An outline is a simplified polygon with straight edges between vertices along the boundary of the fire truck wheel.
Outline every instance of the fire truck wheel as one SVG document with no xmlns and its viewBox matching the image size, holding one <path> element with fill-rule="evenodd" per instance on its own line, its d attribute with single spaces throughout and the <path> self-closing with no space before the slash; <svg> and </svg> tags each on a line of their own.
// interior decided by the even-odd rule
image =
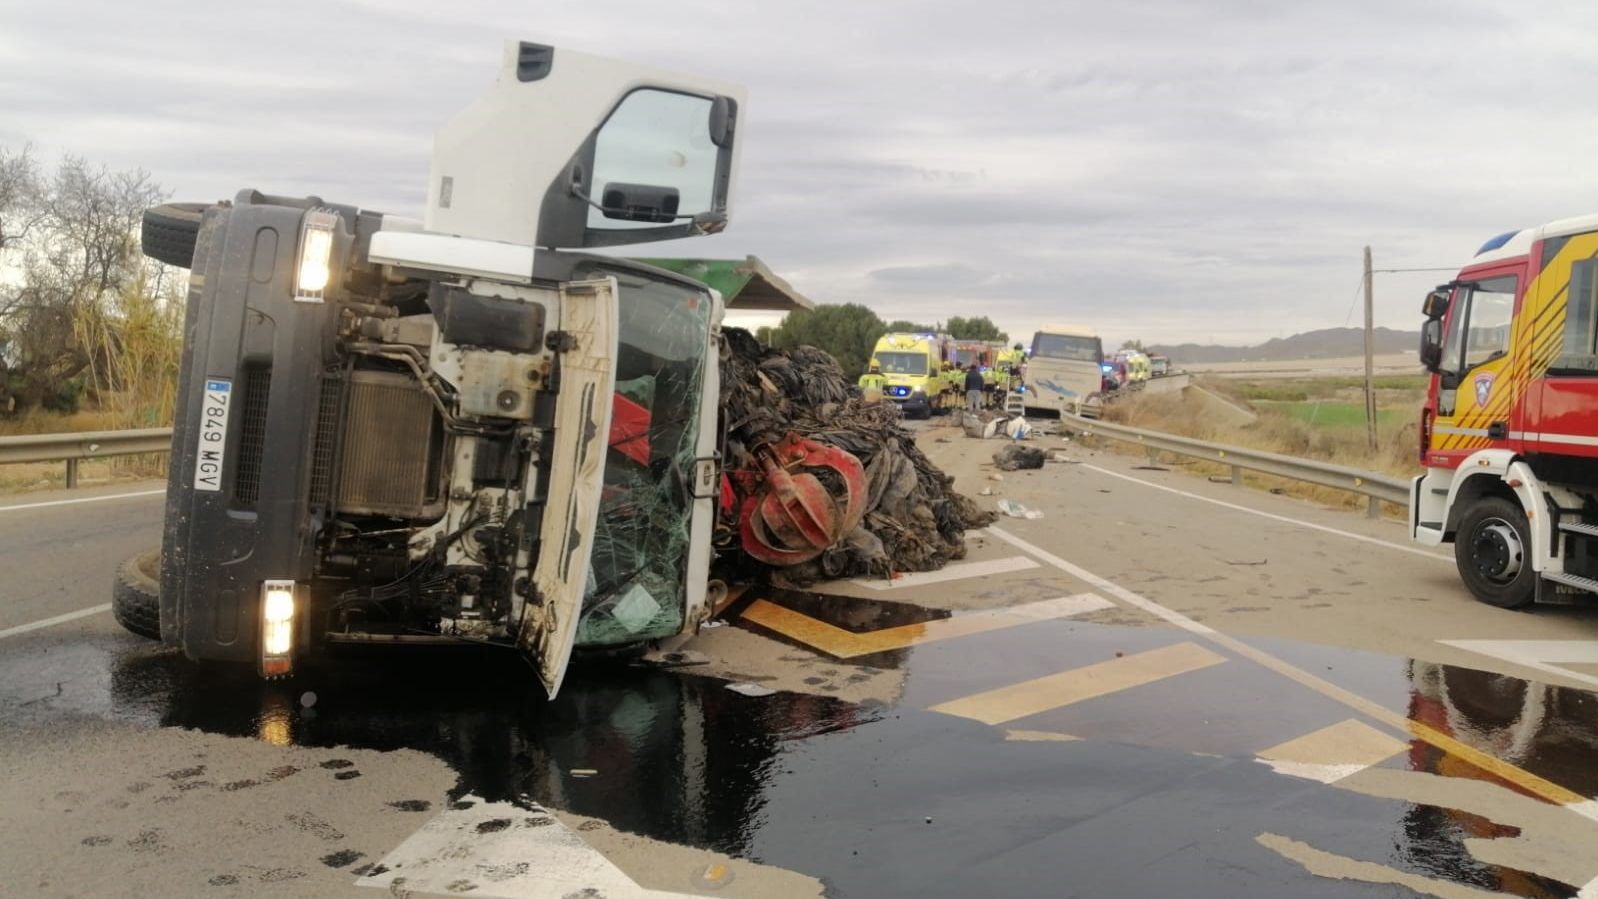
<svg viewBox="0 0 1598 899">
<path fill-rule="evenodd" d="M 112 592 L 112 609 L 115 619 L 127 630 L 137 635 L 160 640 L 160 627 L 158 585 L 160 550 L 156 549 L 135 555 L 122 563 L 115 576 Z"/>
<path fill-rule="evenodd" d="M 147 209 L 143 214 L 141 234 L 141 248 L 144 255 L 165 263 L 184 268 L 191 268 L 203 212 L 210 204 L 171 203 Z"/>
<path fill-rule="evenodd" d="M 1478 500 L 1467 509 L 1460 522 L 1455 539 L 1456 564 L 1466 586 L 1479 600 L 1500 608 L 1514 609 L 1526 607 L 1534 601 L 1536 576 L 1529 554 L 1531 545 L 1528 522 L 1519 504 L 1503 497 L 1490 496 Z"/>
</svg>

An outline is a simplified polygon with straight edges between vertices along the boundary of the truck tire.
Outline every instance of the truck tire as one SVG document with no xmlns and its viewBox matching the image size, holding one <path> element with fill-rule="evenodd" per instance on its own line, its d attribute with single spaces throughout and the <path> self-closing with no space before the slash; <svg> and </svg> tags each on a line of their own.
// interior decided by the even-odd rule
<svg viewBox="0 0 1598 899">
<path fill-rule="evenodd" d="M 157 640 L 161 639 L 158 591 L 158 576 L 160 560 L 160 549 L 145 551 L 126 560 L 117 569 L 112 590 L 112 609 L 115 619 L 127 630 L 137 635 Z"/>
<path fill-rule="evenodd" d="M 1523 608 L 1534 602 L 1537 577 L 1530 556 L 1531 542 L 1528 521 L 1519 503 L 1499 496 L 1488 496 L 1475 501 L 1462 516 L 1455 537 L 1456 566 L 1466 586 L 1478 600 L 1500 608 L 1513 609 Z"/>
<path fill-rule="evenodd" d="M 191 268 L 202 217 L 209 204 L 172 203 L 146 209 L 143 214 L 141 233 L 141 248 L 144 255 L 164 263 L 184 268 Z"/>
</svg>

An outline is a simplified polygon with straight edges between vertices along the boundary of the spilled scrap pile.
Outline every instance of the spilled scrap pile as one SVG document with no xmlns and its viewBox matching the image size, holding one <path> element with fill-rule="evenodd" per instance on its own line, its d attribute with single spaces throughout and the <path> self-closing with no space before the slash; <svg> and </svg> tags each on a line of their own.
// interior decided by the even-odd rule
<svg viewBox="0 0 1598 899">
<path fill-rule="evenodd" d="M 760 470 L 759 452 L 793 435 L 848 452 L 864 467 L 863 509 L 858 523 L 825 551 L 799 563 L 772 568 L 771 574 L 788 583 L 802 584 L 825 578 L 889 575 L 894 572 L 934 570 L 964 555 L 964 531 L 989 525 L 996 517 L 953 489 L 953 480 L 928 460 L 902 424 L 900 410 L 892 403 L 867 403 L 852 392 L 836 359 L 813 346 L 787 351 L 763 347 L 747 330 L 725 329 L 726 351 L 721 366 L 721 398 L 727 429 L 727 469 L 734 472 Z M 816 478 L 835 496 L 845 491 L 838 476 L 830 471 L 817 471 Z"/>
</svg>

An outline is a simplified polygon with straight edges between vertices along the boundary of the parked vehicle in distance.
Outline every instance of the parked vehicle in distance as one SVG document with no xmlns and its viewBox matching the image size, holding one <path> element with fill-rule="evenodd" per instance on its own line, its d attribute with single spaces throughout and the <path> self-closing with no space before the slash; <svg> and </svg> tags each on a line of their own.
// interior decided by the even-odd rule
<svg viewBox="0 0 1598 899">
<path fill-rule="evenodd" d="M 1151 378 L 1151 368 L 1149 358 L 1146 354 L 1135 350 L 1122 350 L 1117 353 L 1115 358 L 1125 364 L 1127 385 L 1140 385 Z"/>
<path fill-rule="evenodd" d="M 902 407 L 907 416 L 924 418 L 954 405 L 954 387 L 944 373 L 954 360 L 953 342 L 944 335 L 931 334 L 889 333 L 878 339 L 871 357 L 878 365 L 885 381 L 884 396 Z"/>
<path fill-rule="evenodd" d="M 1090 328 L 1068 325 L 1049 325 L 1035 332 L 1027 364 L 1026 389 L 1024 393 L 1024 408 L 1079 414 L 1091 401 L 1096 399 L 1102 388 L 1104 354 L 1100 337 Z"/>
<path fill-rule="evenodd" d="M 1598 214 L 1499 235 L 1485 243 L 1454 280 L 1433 290 L 1425 298 L 1420 358 L 1431 375 L 1420 423 L 1420 457 L 1426 472 L 1413 480 L 1409 522 L 1412 538 L 1426 545 L 1453 543 L 1460 577 L 1478 600 L 1512 609 L 1562 594 L 1598 594 Z"/>
<path fill-rule="evenodd" d="M 1164 377 L 1170 373 L 1170 358 L 1165 356 L 1156 354 L 1149 354 L 1150 373 L 1153 378 Z"/>
</svg>

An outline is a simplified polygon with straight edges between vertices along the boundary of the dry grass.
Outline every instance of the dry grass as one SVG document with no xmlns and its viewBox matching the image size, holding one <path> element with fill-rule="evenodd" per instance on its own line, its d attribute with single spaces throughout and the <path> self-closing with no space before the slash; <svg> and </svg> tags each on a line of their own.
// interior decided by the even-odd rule
<svg viewBox="0 0 1598 899">
<path fill-rule="evenodd" d="M 9 436 L 161 427 L 170 424 L 181 352 L 183 305 L 180 282 L 167 270 L 144 267 L 117 293 L 106 311 L 95 307 L 77 317 L 74 323 L 78 342 L 92 348 L 90 382 L 96 386 L 81 411 L 60 414 L 36 408 L 14 418 L 0 418 L 0 437 Z M 80 463 L 80 483 L 165 476 L 168 462 L 166 454 L 143 454 Z M 65 486 L 65 462 L 0 466 L 0 493 Z"/>
<path fill-rule="evenodd" d="M 0 495 L 23 493 L 38 490 L 60 489 L 66 487 L 65 462 L 42 462 L 38 463 L 19 463 L 0 466 Z M 159 472 L 150 471 L 151 465 L 147 462 L 141 467 L 130 462 L 145 457 L 121 457 L 114 459 L 84 460 L 79 464 L 79 486 L 85 486 L 142 480 L 160 476 Z"/>
<path fill-rule="evenodd" d="M 1256 409 L 1260 418 L 1252 424 L 1232 426 L 1216 422 L 1199 404 L 1185 402 L 1179 395 L 1151 395 L 1132 398 L 1115 403 L 1108 408 L 1105 419 L 1127 425 L 1300 458 L 1316 460 L 1406 478 L 1418 472 L 1417 416 L 1399 417 L 1379 425 L 1377 449 L 1370 449 L 1364 427 L 1319 427 L 1272 409 Z M 1244 483 L 1338 507 L 1363 508 L 1367 498 L 1354 493 L 1245 472 Z M 1182 469 L 1202 475 L 1226 476 L 1231 470 L 1225 465 L 1179 459 Z M 1128 443 L 1105 441 L 1123 452 L 1142 452 Z"/>
</svg>

